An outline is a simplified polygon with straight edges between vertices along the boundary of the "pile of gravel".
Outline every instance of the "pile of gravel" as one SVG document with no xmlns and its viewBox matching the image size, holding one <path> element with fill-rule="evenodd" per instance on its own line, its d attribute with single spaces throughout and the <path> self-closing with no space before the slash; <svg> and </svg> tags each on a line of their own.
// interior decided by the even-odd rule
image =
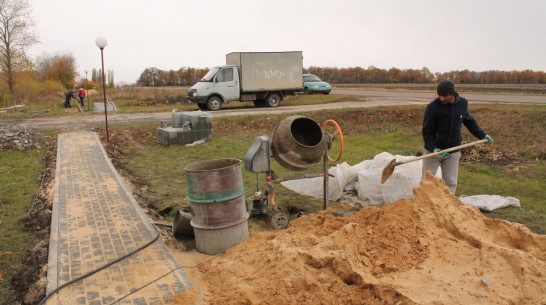
<svg viewBox="0 0 546 305">
<path fill-rule="evenodd" d="M 52 139 L 48 136 L 36 129 L 22 127 L 14 123 L 0 123 L 0 150 L 17 150 L 24 151 L 43 148 L 47 147 L 51 143 Z"/>
</svg>

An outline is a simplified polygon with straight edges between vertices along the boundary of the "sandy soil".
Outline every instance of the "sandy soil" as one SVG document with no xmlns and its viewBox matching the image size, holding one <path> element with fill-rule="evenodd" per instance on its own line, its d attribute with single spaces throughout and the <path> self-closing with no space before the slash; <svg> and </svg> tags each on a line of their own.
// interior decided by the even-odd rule
<svg viewBox="0 0 546 305">
<path fill-rule="evenodd" d="M 338 217 L 333 209 L 297 219 L 286 230 L 253 233 L 250 239 L 230 249 L 224 254 L 212 257 L 192 252 L 178 253 L 177 258 L 181 265 L 197 264 L 200 269 L 190 268 L 184 269 L 196 287 L 184 295 L 175 296 L 174 304 L 190 304 L 201 297 L 207 304 L 448 304 L 546 304 L 546 236 L 534 234 L 522 225 L 497 219 L 488 219 L 477 209 L 464 204 L 451 194 L 441 179 L 430 176 L 415 190 L 415 200 L 401 200 L 380 209 L 374 207 L 366 208 L 351 216 Z"/>
</svg>

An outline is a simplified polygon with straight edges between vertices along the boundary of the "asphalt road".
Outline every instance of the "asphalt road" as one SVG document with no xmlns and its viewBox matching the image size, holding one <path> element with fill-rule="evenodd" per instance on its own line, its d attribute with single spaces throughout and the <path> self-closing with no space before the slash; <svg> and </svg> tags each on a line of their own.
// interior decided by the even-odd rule
<svg viewBox="0 0 546 305">
<path fill-rule="evenodd" d="M 332 109 L 348 108 L 357 108 L 404 105 L 426 104 L 436 97 L 434 93 L 379 91 L 341 90 L 335 90 L 330 94 L 349 95 L 356 96 L 355 101 L 349 101 L 316 105 L 282 106 L 274 108 L 258 108 L 249 103 L 249 108 L 239 109 L 225 109 L 209 113 L 214 117 L 245 115 L 274 114 L 283 113 L 309 112 Z M 89 127 L 102 126 L 106 123 L 104 113 L 87 113 L 81 116 L 39 117 L 21 120 L 15 120 L 20 126 L 41 129 L 69 129 L 74 130 Z M 546 96 L 466 94 L 463 96 L 473 103 L 523 104 L 546 105 Z M 169 121 L 173 118 L 171 112 L 145 113 L 130 113 L 108 112 L 108 125 L 158 121 L 165 120 Z"/>
<path fill-rule="evenodd" d="M 434 92 L 426 93 L 428 92 L 409 92 L 387 91 L 371 91 L 349 90 L 333 90 L 332 94 L 346 95 L 363 96 L 368 98 L 379 99 L 383 98 L 388 99 L 419 100 L 430 101 L 437 96 Z M 546 105 L 546 96 L 536 96 L 514 95 L 503 95 L 481 94 L 466 94 L 462 95 L 472 103 L 492 103 L 515 104 L 537 104 Z"/>
</svg>

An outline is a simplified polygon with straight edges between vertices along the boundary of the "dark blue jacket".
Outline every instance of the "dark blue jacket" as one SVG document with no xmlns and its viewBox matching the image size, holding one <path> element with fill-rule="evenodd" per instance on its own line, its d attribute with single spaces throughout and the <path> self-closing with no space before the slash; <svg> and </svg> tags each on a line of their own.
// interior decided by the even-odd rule
<svg viewBox="0 0 546 305">
<path fill-rule="evenodd" d="M 445 149 L 460 145 L 462 140 L 461 129 L 462 123 L 476 138 L 481 139 L 485 138 L 486 134 L 479 126 L 474 118 L 468 113 L 468 102 L 466 99 L 456 95 L 456 101 L 451 104 L 443 104 L 438 97 L 428 104 L 425 112 L 422 131 L 422 135 L 425 143 L 425 148 L 430 151 L 434 151 L 435 148 Z"/>
</svg>

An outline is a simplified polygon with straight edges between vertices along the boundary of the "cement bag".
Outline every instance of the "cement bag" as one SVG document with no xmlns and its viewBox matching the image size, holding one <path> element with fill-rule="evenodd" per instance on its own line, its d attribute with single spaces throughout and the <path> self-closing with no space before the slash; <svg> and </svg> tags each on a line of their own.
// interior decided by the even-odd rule
<svg viewBox="0 0 546 305">
<path fill-rule="evenodd" d="M 358 183 L 355 185 L 360 199 L 369 199 L 375 205 L 380 205 L 384 203 L 391 203 L 401 198 L 414 198 L 413 188 L 419 186 L 421 178 L 422 165 L 421 160 L 416 161 L 395 167 L 394 172 L 384 184 L 381 184 L 381 178 L 384 167 L 392 160 L 403 161 L 414 157 L 396 155 L 395 157 L 386 151 L 375 156 L 373 160 L 363 169 L 358 172 Z"/>
<path fill-rule="evenodd" d="M 464 203 L 478 208 L 484 211 L 492 211 L 499 208 L 503 208 L 509 206 L 513 206 L 519 208 L 521 208 L 519 199 L 512 197 L 505 197 L 498 195 L 475 195 L 473 196 L 460 196 L 459 199 Z"/>
<path fill-rule="evenodd" d="M 328 180 L 328 199 L 333 201 L 337 200 L 341 197 L 343 190 L 349 181 L 356 180 L 357 176 L 356 172 L 345 162 L 332 167 L 328 170 L 333 177 L 330 176 Z M 323 198 L 323 177 L 317 177 L 315 178 L 311 178 L 292 180 L 281 182 L 281 185 L 300 194 L 317 198 Z"/>
</svg>

